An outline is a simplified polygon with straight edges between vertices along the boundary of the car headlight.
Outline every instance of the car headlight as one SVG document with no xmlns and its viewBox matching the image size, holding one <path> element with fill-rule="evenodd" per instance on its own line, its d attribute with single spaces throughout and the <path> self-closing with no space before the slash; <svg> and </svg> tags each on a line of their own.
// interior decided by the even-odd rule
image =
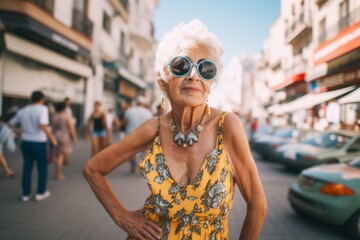
<svg viewBox="0 0 360 240">
<path fill-rule="evenodd" d="M 337 196 L 349 196 L 354 194 L 354 191 L 350 188 L 342 184 L 336 183 L 325 183 L 320 190 L 320 192 L 326 195 Z"/>
</svg>

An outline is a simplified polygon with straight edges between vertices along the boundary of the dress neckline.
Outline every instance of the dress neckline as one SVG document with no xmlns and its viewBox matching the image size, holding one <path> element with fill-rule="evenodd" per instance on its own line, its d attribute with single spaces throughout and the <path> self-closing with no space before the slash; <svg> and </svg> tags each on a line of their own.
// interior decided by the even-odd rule
<svg viewBox="0 0 360 240">
<path fill-rule="evenodd" d="M 159 135 L 160 133 L 160 122 L 158 119 L 158 126 L 156 138 L 154 140 L 154 145 L 157 145 L 158 148 L 163 157 L 164 161 L 164 165 L 165 165 L 169 173 L 169 178 L 172 183 L 177 185 L 183 188 L 187 188 L 194 185 L 194 183 L 198 178 L 199 174 L 201 174 L 207 163 L 210 156 L 218 149 L 224 149 L 219 146 L 223 143 L 220 143 L 220 137 L 221 139 L 223 133 L 222 129 L 224 118 L 226 112 L 223 112 L 220 117 L 218 125 L 216 139 L 215 148 L 213 149 L 208 153 L 206 155 L 203 161 L 202 162 L 201 166 L 197 172 L 197 173 L 193 179 L 188 183 L 184 186 L 178 183 L 173 177 L 170 169 L 167 163 L 167 162 L 162 146 Z M 220 135 L 219 133 L 220 130 Z"/>
</svg>

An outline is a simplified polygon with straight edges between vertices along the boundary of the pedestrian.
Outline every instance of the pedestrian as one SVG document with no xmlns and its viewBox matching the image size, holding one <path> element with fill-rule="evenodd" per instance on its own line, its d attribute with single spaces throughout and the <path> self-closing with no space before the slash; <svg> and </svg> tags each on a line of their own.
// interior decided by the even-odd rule
<svg viewBox="0 0 360 240">
<path fill-rule="evenodd" d="M 77 143 L 77 137 L 72 121 L 71 117 L 67 114 L 66 110 L 66 106 L 64 102 L 61 102 L 56 105 L 56 113 L 53 117 L 52 126 L 52 130 L 55 137 L 58 143 L 57 147 L 54 148 L 55 157 L 56 159 L 55 166 L 56 176 L 55 174 L 57 180 L 63 180 L 64 176 L 62 172 L 62 168 L 64 160 L 72 151 L 72 148 L 70 140 L 70 135 L 75 143 Z"/>
<path fill-rule="evenodd" d="M 76 118 L 73 116 L 73 112 L 71 106 L 72 103 L 70 98 L 68 97 L 67 96 L 64 100 L 64 102 L 66 106 L 66 112 L 72 121 L 71 121 L 73 125 L 74 129 L 75 129 L 76 122 Z M 67 155 L 66 155 L 63 161 L 63 165 L 70 165 L 70 161 L 68 160 Z"/>
<path fill-rule="evenodd" d="M 108 136 L 108 130 L 106 120 L 106 115 L 101 109 L 101 104 L 99 101 L 95 101 L 94 105 L 94 109 L 87 122 L 86 130 L 85 135 L 85 141 L 90 133 L 91 137 L 91 156 L 93 156 L 102 150 L 107 146 Z"/>
<path fill-rule="evenodd" d="M 109 128 L 108 135 L 108 145 L 111 145 L 112 143 L 112 137 L 113 135 L 112 132 L 115 124 L 116 128 L 119 128 L 120 124 L 119 120 L 114 113 L 112 108 L 108 108 L 108 112 L 106 114 L 106 119 L 108 130 Z"/>
<path fill-rule="evenodd" d="M 129 104 L 125 101 L 123 100 L 122 99 L 120 103 L 120 107 L 119 120 L 119 131 L 120 129 L 119 138 L 120 140 L 124 138 L 125 136 L 125 131 L 126 127 L 125 120 L 125 113 L 128 108 L 129 108 Z"/>
<path fill-rule="evenodd" d="M 64 102 L 66 106 L 66 113 L 70 116 L 71 120 L 73 117 L 73 113 L 71 107 L 71 99 L 68 97 L 67 96 L 64 100 Z"/>
<path fill-rule="evenodd" d="M 54 146 L 57 146 L 57 141 L 51 132 L 48 126 L 49 122 L 49 117 L 48 108 L 44 105 L 45 101 L 45 95 L 40 91 L 34 91 L 31 95 L 31 103 L 28 105 L 18 110 L 17 114 L 10 120 L 9 125 L 11 127 L 17 132 L 21 131 L 22 138 L 21 149 L 24 162 L 23 166 L 22 187 L 23 194 L 22 199 L 23 202 L 28 202 L 31 197 L 31 190 L 32 170 L 34 164 L 36 161 L 38 177 L 38 184 L 37 193 L 35 196 L 35 201 L 42 201 L 50 196 L 50 192 L 47 188 L 47 148 L 46 143 L 48 137 Z M 15 128 L 19 123 L 21 130 Z"/>
<path fill-rule="evenodd" d="M 84 168 L 83 172 L 95 194 L 116 224 L 129 234 L 128 239 L 229 239 L 228 218 L 234 199 L 234 187 L 236 183 L 247 204 L 247 209 L 240 239 L 258 239 L 267 210 L 266 198 L 259 177 L 241 122 L 235 114 L 223 112 L 209 107 L 207 100 L 211 87 L 220 77 L 221 60 L 223 49 L 216 36 L 209 32 L 199 20 L 194 20 L 189 23 L 180 25 L 168 32 L 158 46 L 155 62 L 155 72 L 161 89 L 168 98 L 172 110 L 158 118 L 153 118 L 145 123 L 120 142 L 111 146 L 91 159 Z M 147 199 L 143 209 L 132 211 L 125 209 L 112 190 L 105 176 L 141 149 L 147 149 L 146 154 L 139 167 L 150 188 L 151 194 Z"/>
<path fill-rule="evenodd" d="M 137 103 L 136 106 L 131 107 L 126 110 L 125 113 L 124 117 L 125 131 L 125 135 L 128 135 L 136 129 L 146 121 L 153 117 L 153 115 L 151 111 L 147 108 L 147 103 L 144 97 L 140 95 L 137 99 Z M 139 151 L 134 154 L 130 159 L 130 166 L 131 164 L 130 174 L 133 175 L 136 173 L 138 161 L 143 155 L 142 151 Z"/>
<path fill-rule="evenodd" d="M 4 123 L 4 118 L 0 116 L 0 163 L 3 168 L 5 172 L 5 176 L 6 178 L 10 178 L 14 176 L 14 175 L 13 171 L 9 168 L 6 158 L 5 158 L 3 153 L 4 145 L 6 144 L 7 149 L 12 152 L 14 152 L 16 148 L 16 144 L 14 140 L 14 134 L 12 130 Z"/>
</svg>

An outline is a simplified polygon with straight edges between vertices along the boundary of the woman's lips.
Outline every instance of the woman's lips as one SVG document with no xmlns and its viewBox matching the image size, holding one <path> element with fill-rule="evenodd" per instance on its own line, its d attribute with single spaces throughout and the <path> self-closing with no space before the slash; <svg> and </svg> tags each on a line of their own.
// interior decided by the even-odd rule
<svg viewBox="0 0 360 240">
<path fill-rule="evenodd" d="M 201 90 L 201 89 L 194 87 L 183 87 L 182 90 L 189 92 L 200 92 Z"/>
</svg>

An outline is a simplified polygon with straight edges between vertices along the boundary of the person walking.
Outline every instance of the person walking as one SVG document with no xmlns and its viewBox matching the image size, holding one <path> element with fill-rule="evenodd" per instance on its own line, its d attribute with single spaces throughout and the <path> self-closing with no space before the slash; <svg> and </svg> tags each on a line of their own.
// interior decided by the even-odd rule
<svg viewBox="0 0 360 240">
<path fill-rule="evenodd" d="M 7 149 L 13 153 L 16 149 L 16 144 L 14 140 L 14 134 L 12 130 L 4 123 L 4 118 L 0 116 L 0 164 L 3 168 L 5 172 L 5 176 L 6 178 L 10 178 L 14 176 L 14 172 L 9 168 L 7 161 L 4 156 L 3 151 L 5 143 L 7 148 Z"/>
<path fill-rule="evenodd" d="M 120 122 L 119 120 L 114 113 L 112 108 L 109 108 L 106 114 L 106 119 L 108 130 L 109 128 L 108 135 L 108 145 L 111 145 L 113 140 L 113 132 L 114 124 L 116 128 L 119 128 L 120 124 Z"/>
<path fill-rule="evenodd" d="M 137 105 L 129 108 L 125 111 L 124 119 L 125 129 L 125 134 L 128 135 L 141 125 L 146 121 L 153 117 L 153 115 L 151 111 L 147 108 L 147 103 L 144 97 L 140 95 L 137 99 Z M 131 169 L 130 170 L 130 174 L 133 175 L 136 173 L 138 160 L 142 158 L 143 155 L 141 151 L 140 151 L 130 158 Z"/>
<path fill-rule="evenodd" d="M 83 169 L 83 173 L 96 196 L 116 224 L 128 233 L 128 240 L 162 239 L 167 240 L 196 239 L 229 239 L 228 217 L 234 201 L 234 188 L 236 183 L 246 203 L 247 211 L 239 239 L 258 239 L 267 211 L 267 202 L 254 159 L 251 154 L 248 142 L 240 120 L 235 114 L 212 108 L 206 103 L 211 87 L 219 78 L 222 65 L 221 61 L 223 49 L 216 36 L 212 33 L 197 19 L 188 23 L 179 25 L 166 34 L 158 46 L 155 61 L 155 73 L 161 89 L 169 100 L 171 107 L 171 111 L 157 118 L 151 118 L 118 143 L 111 146 L 90 159 Z M 140 164 L 140 170 L 150 188 L 150 195 L 146 200 L 143 208 L 133 211 L 127 210 L 116 196 L 105 176 L 115 169 L 140 150 L 145 150 L 146 154 Z"/>
<path fill-rule="evenodd" d="M 72 151 L 70 140 L 70 135 L 76 144 L 78 140 L 71 118 L 66 111 L 66 107 L 65 103 L 61 102 L 56 105 L 56 113 L 53 118 L 52 123 L 52 130 L 55 137 L 58 143 L 57 147 L 54 149 L 56 161 L 55 163 L 56 179 L 59 180 L 63 180 L 64 178 L 62 171 L 63 162 Z"/>
<path fill-rule="evenodd" d="M 101 111 L 101 104 L 98 100 L 94 104 L 94 109 L 87 122 L 86 130 L 85 135 L 85 141 L 90 133 L 91 137 L 91 156 L 93 156 L 102 150 L 107 146 L 109 130 L 107 126 L 106 118 L 106 114 L 105 113 Z"/>
<path fill-rule="evenodd" d="M 20 109 L 14 117 L 9 121 L 9 126 L 14 129 L 16 133 L 21 131 L 22 138 L 21 149 L 24 161 L 22 179 L 22 193 L 23 191 L 22 202 L 28 202 L 31 198 L 31 185 L 33 165 L 36 161 L 38 176 L 38 184 L 37 193 L 35 196 L 35 201 L 42 201 L 50 196 L 50 192 L 47 188 L 47 150 L 46 143 L 48 137 L 54 146 L 57 147 L 57 141 L 51 132 L 48 126 L 49 122 L 49 117 L 48 108 L 44 105 L 45 99 L 45 95 L 40 91 L 34 91 L 31 95 L 31 103 L 28 105 Z M 19 123 L 20 129 L 15 128 Z"/>
</svg>

